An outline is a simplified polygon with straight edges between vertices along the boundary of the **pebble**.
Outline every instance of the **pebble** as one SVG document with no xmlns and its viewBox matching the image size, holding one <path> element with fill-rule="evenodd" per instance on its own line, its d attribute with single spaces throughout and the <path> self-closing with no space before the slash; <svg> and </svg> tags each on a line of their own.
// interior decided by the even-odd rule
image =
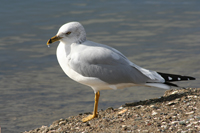
<svg viewBox="0 0 200 133">
<path fill-rule="evenodd" d="M 66 121 L 61 121 L 60 120 L 59 125 L 66 124 Z"/>
<path fill-rule="evenodd" d="M 152 115 L 157 115 L 158 113 L 154 111 L 152 111 Z"/>
<path fill-rule="evenodd" d="M 47 126 L 43 126 L 40 128 L 40 132 L 47 132 L 48 131 L 48 127 Z"/>
<path fill-rule="evenodd" d="M 155 109 L 159 109 L 160 108 L 154 105 L 150 105 L 151 108 Z"/>
<path fill-rule="evenodd" d="M 192 125 L 192 123 L 191 123 L 186 126 L 187 127 L 191 127 Z"/>
<path fill-rule="evenodd" d="M 126 125 L 122 125 L 122 130 L 123 130 L 126 131 L 124 130 L 129 130 L 129 127 Z"/>
<path fill-rule="evenodd" d="M 195 96 L 189 95 L 188 94 L 187 98 L 193 98 Z"/>
<path fill-rule="evenodd" d="M 137 124 L 136 126 L 135 124 L 133 127 L 134 130 L 138 128 Z"/>
<path fill-rule="evenodd" d="M 135 106 L 135 108 L 139 109 L 144 106 L 140 105 L 137 105 L 139 106 Z"/>
<path fill-rule="evenodd" d="M 155 105 L 150 105 L 151 108 L 155 107 Z"/>
<path fill-rule="evenodd" d="M 200 117 L 199 116 L 195 116 L 195 120 L 196 119 L 200 120 Z"/>
<path fill-rule="evenodd" d="M 85 126 L 90 126 L 89 122 L 87 122 L 86 121 Z"/>
<path fill-rule="evenodd" d="M 180 121 L 179 124 L 182 125 L 186 125 L 186 122 L 184 121 Z"/>
<path fill-rule="evenodd" d="M 198 121 L 195 121 L 191 123 L 195 124 L 198 124 L 200 122 Z"/>
<path fill-rule="evenodd" d="M 121 107 L 117 108 L 119 109 L 123 109 L 122 105 Z"/>
<path fill-rule="evenodd" d="M 178 101 L 171 101 L 169 102 L 165 105 L 171 106 L 172 105 L 176 105 L 174 104 L 178 103 Z"/>
<path fill-rule="evenodd" d="M 172 120 L 171 125 L 176 124 L 180 121 L 173 121 Z"/>
<path fill-rule="evenodd" d="M 148 126 L 153 125 L 151 123 L 147 123 Z"/>
<path fill-rule="evenodd" d="M 172 116 L 173 120 L 174 119 L 178 116 Z"/>
<path fill-rule="evenodd" d="M 80 129 L 78 128 L 80 127 L 75 127 L 76 130 Z"/>
<path fill-rule="evenodd" d="M 141 117 L 137 117 L 136 119 L 135 117 L 135 121 L 142 120 L 142 118 Z"/>
<path fill-rule="evenodd" d="M 148 133 L 150 131 L 146 130 L 141 131 L 144 133 Z"/>
<path fill-rule="evenodd" d="M 187 115 L 194 114 L 194 111 L 190 111 L 192 112 L 186 112 L 185 114 Z"/>
<path fill-rule="evenodd" d="M 179 91 L 174 91 L 170 94 L 177 94 L 178 92 Z"/>
<path fill-rule="evenodd" d="M 199 98 L 196 96 L 196 95 L 192 97 L 194 98 Z"/>
<path fill-rule="evenodd" d="M 194 126 L 200 130 L 200 125 L 196 125 Z"/>
<path fill-rule="evenodd" d="M 128 109 L 125 109 L 119 112 L 118 113 L 118 114 L 122 114 L 126 112 Z"/>
<path fill-rule="evenodd" d="M 174 100 L 178 101 L 181 101 L 181 98 L 177 98 Z"/>
</svg>

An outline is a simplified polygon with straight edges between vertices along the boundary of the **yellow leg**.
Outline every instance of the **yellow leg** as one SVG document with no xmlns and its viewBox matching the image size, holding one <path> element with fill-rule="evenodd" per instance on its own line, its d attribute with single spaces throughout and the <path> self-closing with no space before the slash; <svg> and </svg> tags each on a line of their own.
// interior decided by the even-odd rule
<svg viewBox="0 0 200 133">
<path fill-rule="evenodd" d="M 98 113 L 97 115 L 98 105 L 98 103 L 100 95 L 100 94 L 99 90 L 96 94 L 95 92 L 95 98 L 94 109 L 93 114 L 86 117 L 82 119 L 82 122 L 86 122 L 96 117 L 97 117 Z"/>
</svg>

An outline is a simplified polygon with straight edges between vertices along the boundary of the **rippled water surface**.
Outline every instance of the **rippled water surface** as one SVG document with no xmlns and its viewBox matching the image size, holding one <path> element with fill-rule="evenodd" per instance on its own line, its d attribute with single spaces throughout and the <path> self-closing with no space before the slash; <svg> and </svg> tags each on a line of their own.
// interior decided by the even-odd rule
<svg viewBox="0 0 200 133">
<path fill-rule="evenodd" d="M 49 49 L 46 45 L 47 40 L 56 34 L 59 27 L 66 22 L 75 21 L 81 22 L 85 28 L 87 33 L 87 39 L 100 43 L 106 44 L 119 50 L 133 62 L 142 67 L 153 70 L 169 73 L 173 73 L 193 76 L 198 79 L 195 81 L 177 83 L 181 86 L 190 87 L 200 87 L 200 9 L 200 1 L 196 0 L 181 0 L 183 1 L 175 0 L 164 1 L 150 0 L 137 1 L 126 0 L 122 1 L 118 0 L 103 1 L 99 2 L 93 1 L 56 1 L 38 0 L 32 1 L 22 0 L 17 2 L 10 0 L 1 2 L 0 9 L 0 89 L 0 126 L 3 133 L 20 132 L 38 127 L 51 124 L 54 120 L 64 118 L 93 110 L 93 102 L 94 94 L 92 89 L 69 79 L 62 71 L 57 62 L 55 53 L 58 43 L 53 43 Z M 165 90 L 155 88 L 141 87 L 134 87 L 116 91 L 110 90 L 101 91 L 99 109 L 105 109 L 111 106 L 116 108 L 127 102 L 132 102 L 162 96 Z"/>
</svg>

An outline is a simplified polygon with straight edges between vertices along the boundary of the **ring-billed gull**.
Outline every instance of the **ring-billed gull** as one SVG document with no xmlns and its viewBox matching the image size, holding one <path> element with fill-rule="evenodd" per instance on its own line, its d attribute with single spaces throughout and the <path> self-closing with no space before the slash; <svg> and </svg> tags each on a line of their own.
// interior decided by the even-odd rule
<svg viewBox="0 0 200 133">
<path fill-rule="evenodd" d="M 172 81 L 191 80 L 196 80 L 193 77 L 162 73 L 145 69 L 135 64 L 130 61 L 121 53 L 117 50 L 113 48 L 106 45 L 101 44 L 86 40 L 86 33 L 83 26 L 78 22 L 72 22 L 62 25 L 57 34 L 57 35 L 48 40 L 47 45 L 48 45 L 56 41 L 60 41 L 57 50 L 57 58 L 60 65 L 64 72 L 72 79 L 78 82 L 91 87 L 94 91 L 95 95 L 94 109 L 93 114 L 87 117 L 82 119 L 83 123 L 97 117 L 98 102 L 100 95 L 100 90 L 113 89 L 119 89 L 137 85 L 141 85 L 161 88 L 164 89 L 170 89 L 170 85 L 171 86 L 179 87 L 175 84 L 171 83 Z"/>
</svg>

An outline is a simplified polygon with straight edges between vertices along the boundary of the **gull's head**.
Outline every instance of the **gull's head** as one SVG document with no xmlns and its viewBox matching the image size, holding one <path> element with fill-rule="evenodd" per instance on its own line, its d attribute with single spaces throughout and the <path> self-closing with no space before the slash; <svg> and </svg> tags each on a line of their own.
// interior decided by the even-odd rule
<svg viewBox="0 0 200 133">
<path fill-rule="evenodd" d="M 78 22 L 70 22 L 68 23 L 67 23 L 60 27 L 59 31 L 58 31 L 57 35 L 48 40 L 47 45 L 48 45 L 56 41 L 60 41 L 66 44 L 79 43 L 79 44 L 85 41 L 86 39 L 86 33 L 83 26 Z"/>
</svg>

